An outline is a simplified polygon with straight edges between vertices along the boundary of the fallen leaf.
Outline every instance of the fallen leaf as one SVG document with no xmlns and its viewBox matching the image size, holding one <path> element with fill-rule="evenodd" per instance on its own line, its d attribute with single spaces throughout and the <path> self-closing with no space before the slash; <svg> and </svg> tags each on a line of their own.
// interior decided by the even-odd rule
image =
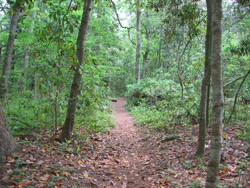
<svg viewBox="0 0 250 188">
<path fill-rule="evenodd" d="M 58 186 L 63 186 L 65 184 L 62 182 L 56 182 L 56 184 L 60 185 Z"/>
<path fill-rule="evenodd" d="M 22 167 L 22 172 L 26 172 L 26 168 Z"/>
<path fill-rule="evenodd" d="M 41 160 L 37 162 L 38 165 L 42 165 L 44 162 L 45 161 Z"/>
<path fill-rule="evenodd" d="M 86 173 L 85 173 L 82 175 L 86 178 L 88 178 L 90 176 Z"/>
<path fill-rule="evenodd" d="M 26 163 L 29 164 L 33 164 L 35 162 L 29 161 L 31 160 L 26 160 Z"/>
<path fill-rule="evenodd" d="M 42 176 L 39 178 L 41 181 L 47 181 L 49 179 L 50 175 L 48 174 L 46 174 Z"/>
<path fill-rule="evenodd" d="M 1 180 L 2 181 L 8 180 L 10 178 L 7 176 L 3 176 Z"/>
<path fill-rule="evenodd" d="M 20 188 L 21 187 L 25 187 L 33 182 L 26 180 L 22 180 L 24 181 L 18 182 L 18 187 Z"/>
<path fill-rule="evenodd" d="M 72 175 L 68 172 L 64 172 L 64 174 L 67 178 L 68 177 Z"/>
<path fill-rule="evenodd" d="M 153 178 L 152 177 L 148 177 L 148 179 L 150 182 Z"/>
<path fill-rule="evenodd" d="M 82 160 L 78 160 L 78 163 L 81 164 L 85 164 Z"/>
<path fill-rule="evenodd" d="M 225 166 L 224 170 L 227 174 L 228 172 L 228 170 Z"/>
</svg>

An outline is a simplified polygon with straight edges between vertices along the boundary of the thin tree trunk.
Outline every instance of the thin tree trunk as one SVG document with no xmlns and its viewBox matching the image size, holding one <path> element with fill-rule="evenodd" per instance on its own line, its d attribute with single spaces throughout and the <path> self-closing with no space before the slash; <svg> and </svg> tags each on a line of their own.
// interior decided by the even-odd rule
<svg viewBox="0 0 250 188">
<path fill-rule="evenodd" d="M 0 67 L 2 63 L 2 46 L 0 46 Z"/>
<path fill-rule="evenodd" d="M 146 67 L 147 59 L 149 52 L 149 48 L 147 48 L 146 51 L 143 56 L 143 65 L 142 78 L 143 80 L 146 76 Z"/>
<path fill-rule="evenodd" d="M 8 126 L 8 124 L 6 120 L 4 112 L 0 101 L 0 163 L 2 163 L 6 161 L 6 155 L 8 155 L 8 154 L 19 150 L 20 148 L 20 146 L 18 146 L 13 137 L 11 134 L 10 130 Z"/>
<path fill-rule="evenodd" d="M 26 68 L 29 57 L 29 55 L 27 51 L 26 50 L 28 50 L 26 47 L 25 53 L 23 58 L 22 65 L 22 75 L 20 83 L 21 87 L 21 90 L 24 91 L 26 90 Z"/>
<path fill-rule="evenodd" d="M 12 57 L 14 45 L 14 43 L 16 32 L 18 20 L 21 8 L 19 4 L 15 4 L 14 7 L 15 5 L 14 13 L 11 19 L 11 22 L 9 36 L 8 41 L 6 46 L 6 50 L 4 62 L 2 74 L 0 86 L 0 98 L 5 99 L 6 99 L 7 96 L 8 82 L 9 75 L 11 62 L 12 61 Z"/>
<path fill-rule="evenodd" d="M 22 64 L 22 75 L 20 83 L 21 87 L 21 90 L 24 91 L 26 90 L 26 68 L 29 60 L 29 56 L 30 57 L 28 53 L 29 47 L 29 45 L 27 44 L 24 49 L 25 50 L 23 59 Z M 32 16 L 31 26 L 28 28 L 26 29 L 28 29 L 28 33 L 32 33 L 33 32 L 34 22 L 37 12 L 35 11 Z M 37 8 L 37 2 L 34 3 L 34 8 Z"/>
<path fill-rule="evenodd" d="M 140 66 L 140 61 L 141 45 L 141 15 L 140 0 L 138 0 L 137 15 L 137 41 L 136 56 L 136 78 L 137 82 L 139 82 L 141 78 L 140 77 L 140 71 L 141 73 Z"/>
<path fill-rule="evenodd" d="M 210 87 L 211 77 L 211 67 L 210 70 L 210 76 L 208 77 L 210 77 L 207 89 L 207 94 L 206 109 L 206 128 L 208 128 L 209 124 L 209 112 L 210 98 L 210 91 L 211 85 Z M 211 60 L 210 62 L 210 68 L 211 66 Z"/>
<path fill-rule="evenodd" d="M 37 98 L 37 76 L 36 71 L 35 69 L 34 78 L 34 99 L 36 102 Z"/>
<path fill-rule="evenodd" d="M 183 50 L 180 56 L 178 57 L 180 58 L 176 57 L 177 61 L 177 75 L 179 79 L 181 90 L 181 99 L 183 99 L 184 95 L 184 86 L 181 75 L 181 64 L 180 64 L 183 57 L 187 48 L 190 43 L 192 39 L 191 37 L 190 37 Z M 182 40 L 179 44 L 178 48 L 178 52 L 179 52 L 180 47 L 182 43 Z M 178 56 L 179 53 L 178 53 L 177 53 Z"/>
<path fill-rule="evenodd" d="M 149 40 L 148 42 L 149 38 L 149 34 L 148 25 L 145 26 L 146 35 L 147 45 L 146 50 L 143 56 L 143 66 L 142 75 L 142 79 L 144 79 L 146 75 L 146 68 L 147 60 L 150 49 L 149 44 Z M 148 13 L 146 10 L 146 15 L 148 19 Z"/>
<path fill-rule="evenodd" d="M 74 119 L 77 103 L 77 96 L 79 92 L 80 80 L 81 82 L 82 75 L 80 72 L 80 66 L 85 63 L 84 62 L 84 54 L 85 56 L 84 49 L 85 39 L 90 15 L 92 0 L 85 0 L 85 4 L 84 5 L 82 19 L 81 24 L 79 30 L 77 42 L 77 54 L 78 64 L 76 65 L 75 70 L 73 81 L 71 87 L 70 97 L 69 97 L 67 113 L 63 128 L 60 136 L 60 140 L 65 141 L 69 139 L 70 139 L 74 124 Z"/>
<path fill-rule="evenodd" d="M 208 119 L 209 99 L 209 92 L 210 86 L 209 88 L 210 83 L 211 71 L 211 44 L 212 40 L 211 35 L 211 18 L 212 20 L 211 13 L 211 0 L 206 0 L 207 6 L 207 24 L 206 41 L 205 46 L 206 44 L 205 55 L 205 62 L 204 73 L 204 77 L 202 81 L 201 92 L 200 106 L 199 119 L 199 134 L 198 145 L 197 150 L 195 155 L 198 156 L 203 156 L 204 154 L 205 148 L 206 126 L 207 128 Z"/>
<path fill-rule="evenodd" d="M 222 0 L 212 1 L 212 42 L 211 65 L 212 87 L 213 92 L 212 97 L 212 117 L 211 126 L 212 130 L 211 135 L 211 149 L 210 154 L 207 171 L 206 188 L 213 188 L 217 187 L 218 173 L 219 167 L 222 151 L 222 144 L 223 124 L 222 120 L 223 114 L 223 92 L 222 69 L 221 53 L 222 39 Z"/>
<path fill-rule="evenodd" d="M 160 39 L 160 42 L 158 54 L 158 62 L 160 66 L 161 69 L 162 67 L 161 56 L 162 46 L 162 42 L 161 41 L 163 40 Z"/>
<path fill-rule="evenodd" d="M 250 74 L 250 69 L 245 75 L 237 91 L 235 96 L 233 108 L 228 119 L 227 119 L 226 123 L 227 125 L 230 121 L 235 110 L 235 108 L 238 96 L 239 93 L 241 88 L 245 81 L 246 77 Z"/>
</svg>

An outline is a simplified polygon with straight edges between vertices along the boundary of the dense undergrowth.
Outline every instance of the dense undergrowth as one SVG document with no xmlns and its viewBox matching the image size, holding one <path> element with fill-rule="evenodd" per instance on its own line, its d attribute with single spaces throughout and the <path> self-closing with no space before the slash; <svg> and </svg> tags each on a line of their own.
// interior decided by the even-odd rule
<svg viewBox="0 0 250 188">
<path fill-rule="evenodd" d="M 31 94 L 31 98 L 10 96 L 9 102 L 5 104 L 6 117 L 13 135 L 28 134 L 33 131 L 37 132 L 46 131 L 50 134 L 58 134 L 60 129 L 62 126 L 65 119 L 66 112 L 67 102 L 66 100 L 58 101 L 55 107 L 55 102 L 50 99 L 45 97 L 34 100 Z M 87 99 L 83 99 L 79 100 L 75 120 L 75 127 L 80 127 L 86 129 L 86 132 L 84 133 L 84 137 L 91 133 L 106 131 L 115 124 L 112 115 L 112 111 L 110 107 L 111 103 L 108 99 L 96 98 L 96 101 L 92 101 L 92 102 Z"/>
<path fill-rule="evenodd" d="M 160 130 L 167 130 L 174 127 L 172 125 L 176 125 L 175 129 L 179 126 L 184 126 L 187 128 L 194 124 L 198 124 L 199 102 L 200 95 L 195 88 L 186 90 L 182 99 L 181 96 L 181 90 L 178 84 L 173 81 L 169 79 L 158 80 L 153 78 L 150 78 L 142 80 L 136 84 L 128 85 L 128 90 L 126 94 L 127 100 L 126 108 L 127 108 L 135 119 L 136 124 L 143 126 L 147 125 L 152 128 Z M 236 105 L 236 110 L 231 121 L 229 125 L 234 125 L 236 124 L 242 127 L 242 131 L 236 133 L 240 138 L 245 140 L 249 140 L 250 136 L 249 122 L 248 121 L 249 117 L 248 109 L 250 104 L 246 104 L 239 98 Z M 226 98 L 226 103 L 224 113 L 224 123 L 227 119 L 232 109 L 234 97 L 233 99 L 233 92 L 231 98 Z"/>
<path fill-rule="evenodd" d="M 127 107 L 130 111 L 131 115 L 135 117 L 135 122 L 140 125 L 148 125 L 151 127 L 158 129 L 168 129 L 170 125 L 192 125 L 198 122 L 197 115 L 198 111 L 197 104 L 197 94 L 193 90 L 189 91 L 191 95 L 184 96 L 181 101 L 180 88 L 173 81 L 165 79 L 166 80 L 146 79 L 139 82 L 141 83 L 130 85 L 128 86 L 127 99 Z"/>
</svg>

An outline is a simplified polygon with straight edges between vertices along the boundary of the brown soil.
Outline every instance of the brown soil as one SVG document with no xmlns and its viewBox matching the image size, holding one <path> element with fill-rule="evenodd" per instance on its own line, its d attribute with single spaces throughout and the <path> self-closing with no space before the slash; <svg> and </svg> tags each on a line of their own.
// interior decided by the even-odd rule
<svg viewBox="0 0 250 188">
<path fill-rule="evenodd" d="M 70 188 L 74 187 L 87 188 L 161 188 L 176 187 L 180 188 L 185 187 L 204 187 L 206 176 L 206 168 L 209 156 L 209 148 L 207 148 L 203 160 L 193 157 L 197 146 L 198 125 L 189 123 L 183 127 L 181 124 L 166 124 L 164 129 L 156 132 L 150 126 L 142 130 L 138 130 L 129 114 L 124 108 L 125 98 L 119 98 L 118 102 L 113 102 L 113 108 L 115 112 L 114 117 L 116 121 L 116 127 L 109 132 L 94 134 L 89 135 L 86 140 L 78 135 L 86 133 L 86 129 L 79 127 L 70 142 L 66 144 L 61 144 L 57 142 L 47 133 L 33 133 L 29 135 L 19 135 L 19 142 L 23 149 L 19 152 L 7 157 L 7 162 L 0 166 L 0 187 L 16 188 L 21 187 L 61 187 Z M 234 133 L 238 132 L 242 132 L 242 127 L 232 126 L 225 128 L 225 141 L 226 145 L 223 148 L 224 161 L 220 169 L 219 174 L 220 181 L 219 185 L 223 187 L 234 187 L 235 181 L 239 187 L 249 188 L 250 182 L 250 157 L 249 153 L 250 143 L 242 140 Z M 177 134 L 182 136 L 180 138 L 164 143 L 158 142 L 167 136 L 173 134 Z M 206 139 L 209 146 L 209 135 Z"/>
<path fill-rule="evenodd" d="M 160 166 L 153 160 L 155 158 L 154 154 L 150 148 L 145 145 L 145 140 L 134 125 L 133 119 L 129 114 L 124 107 L 125 99 L 120 97 L 118 101 L 113 103 L 113 108 L 115 112 L 114 116 L 116 123 L 116 127 L 111 131 L 109 141 L 109 147 L 107 147 L 105 152 L 110 156 L 99 163 L 105 165 L 105 170 L 102 175 L 103 179 L 100 183 L 101 178 L 96 176 L 98 183 L 97 187 L 105 187 L 128 188 L 143 188 L 154 187 L 155 176 L 157 169 L 159 170 L 161 169 L 156 166 Z M 113 148 L 112 154 L 108 151 L 110 147 Z"/>
</svg>

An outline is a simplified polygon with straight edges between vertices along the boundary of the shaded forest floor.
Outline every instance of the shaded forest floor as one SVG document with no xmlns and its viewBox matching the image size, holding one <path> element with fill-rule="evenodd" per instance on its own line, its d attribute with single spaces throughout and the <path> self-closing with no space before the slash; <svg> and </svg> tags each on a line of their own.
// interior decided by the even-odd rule
<svg viewBox="0 0 250 188">
<path fill-rule="evenodd" d="M 189 127 L 178 125 L 174 128 L 167 131 L 157 131 L 144 127 L 138 128 L 134 125 L 133 120 L 124 108 L 125 99 L 120 98 L 117 103 L 113 103 L 114 115 L 116 122 L 116 127 L 105 133 L 92 134 L 85 140 L 75 134 L 71 142 L 61 144 L 55 141 L 46 134 L 46 132 L 37 134 L 23 135 L 18 139 L 23 150 L 13 155 L 7 157 L 7 161 L 2 167 L 0 171 L 0 187 L 84 187 L 88 188 L 95 187 L 140 188 L 188 187 L 204 187 L 206 175 L 206 169 L 209 152 L 209 148 L 207 148 L 204 160 L 200 159 L 194 157 L 195 150 L 197 142 L 198 126 L 194 125 Z M 239 127 L 234 126 L 225 128 L 225 141 L 223 153 L 223 160 L 219 173 L 221 187 L 250 187 L 250 153 L 249 149 L 250 143 L 240 140 L 235 133 L 242 130 Z M 165 137 L 172 134 L 180 134 L 180 138 L 164 143 L 159 142 Z M 86 130 L 78 129 L 77 131 L 78 135 Z"/>
</svg>

